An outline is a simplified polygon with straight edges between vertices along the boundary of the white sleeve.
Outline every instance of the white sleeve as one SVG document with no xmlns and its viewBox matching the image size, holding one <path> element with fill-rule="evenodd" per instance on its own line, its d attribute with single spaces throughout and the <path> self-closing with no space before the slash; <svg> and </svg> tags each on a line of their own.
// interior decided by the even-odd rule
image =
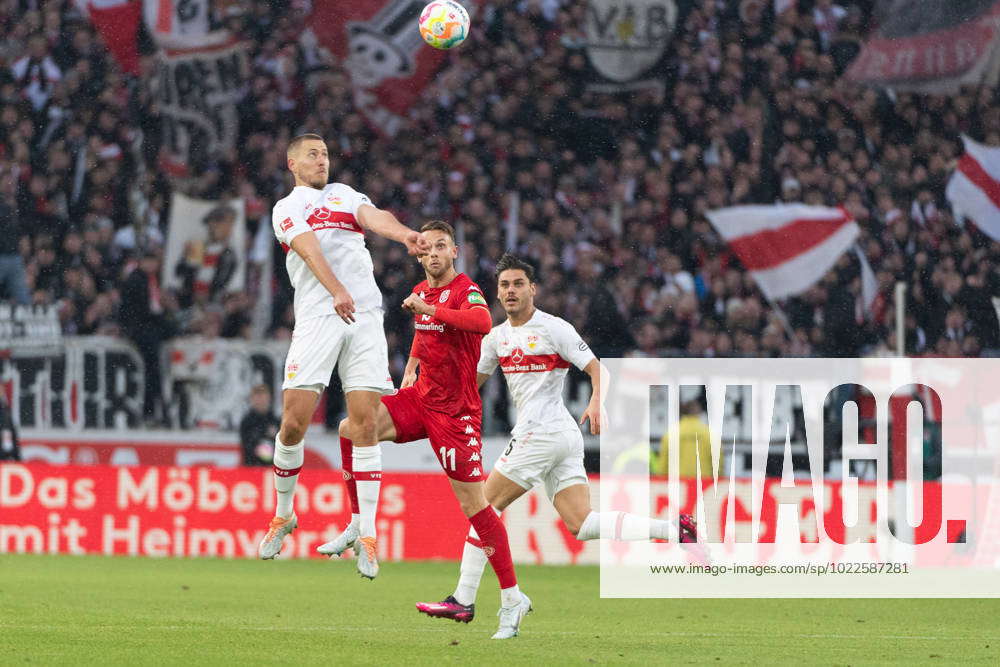
<svg viewBox="0 0 1000 667">
<path fill-rule="evenodd" d="M 571 363 L 582 371 L 596 357 L 571 324 L 559 318 L 554 318 L 549 329 L 555 348 L 560 356 Z"/>
<path fill-rule="evenodd" d="M 355 190 L 345 185 L 345 187 L 348 192 L 348 200 L 350 203 L 350 208 L 353 215 L 357 218 L 360 206 L 365 204 L 375 206 L 366 195 Z"/>
<path fill-rule="evenodd" d="M 311 228 L 301 215 L 293 212 L 292 207 L 280 200 L 274 207 L 271 220 L 275 235 L 278 241 L 290 246 L 293 239 L 299 235 L 306 232 L 311 231 Z"/>
<path fill-rule="evenodd" d="M 481 342 L 481 353 L 477 368 L 477 373 L 487 375 L 491 375 L 498 366 L 499 361 L 494 343 L 494 337 L 492 329 L 491 332 L 484 336 Z"/>
</svg>

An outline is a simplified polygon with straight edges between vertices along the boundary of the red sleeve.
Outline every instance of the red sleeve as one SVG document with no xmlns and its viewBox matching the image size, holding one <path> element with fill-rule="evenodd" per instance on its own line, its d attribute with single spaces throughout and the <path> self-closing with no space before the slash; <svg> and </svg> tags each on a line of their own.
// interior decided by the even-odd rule
<svg viewBox="0 0 1000 667">
<path fill-rule="evenodd" d="M 492 318 L 488 308 L 481 306 L 459 309 L 448 308 L 438 305 L 433 317 L 442 322 L 453 326 L 460 330 L 484 335 L 490 332 L 492 325 Z"/>
</svg>

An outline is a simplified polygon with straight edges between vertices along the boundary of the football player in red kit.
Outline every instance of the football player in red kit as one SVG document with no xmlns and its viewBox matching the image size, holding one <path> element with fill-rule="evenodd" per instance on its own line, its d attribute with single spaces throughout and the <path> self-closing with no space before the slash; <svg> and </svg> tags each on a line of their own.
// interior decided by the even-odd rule
<svg viewBox="0 0 1000 667">
<path fill-rule="evenodd" d="M 500 627 L 493 637 L 498 639 L 516 637 L 521 620 L 530 609 L 530 599 L 518 590 L 505 527 L 485 498 L 480 434 L 482 407 L 476 377 L 482 338 L 492 328 L 492 318 L 481 290 L 469 277 L 456 271 L 453 264 L 457 254 L 453 228 L 447 222 L 435 221 L 425 224 L 421 230 L 432 249 L 420 258 L 426 277 L 403 302 L 403 307 L 414 314 L 414 339 L 400 391 L 383 397 L 376 416 L 377 440 L 403 442 L 428 438 L 457 498 L 499 580 L 501 591 Z M 336 555 L 353 546 L 360 535 L 353 521 L 338 538 L 319 547 L 321 554 Z M 340 431 L 342 451 L 351 452 L 351 421 L 343 420 Z M 345 476 L 351 501 L 355 506 L 356 488 L 345 457 Z"/>
</svg>

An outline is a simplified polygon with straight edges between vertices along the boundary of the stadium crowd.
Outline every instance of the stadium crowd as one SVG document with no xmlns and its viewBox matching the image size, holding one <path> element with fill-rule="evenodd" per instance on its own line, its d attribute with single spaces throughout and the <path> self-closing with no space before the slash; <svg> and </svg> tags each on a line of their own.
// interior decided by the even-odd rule
<svg viewBox="0 0 1000 667">
<path fill-rule="evenodd" d="M 943 190 L 961 148 L 960 133 L 1000 146 L 1000 106 L 997 89 L 968 89 L 955 96 L 896 95 L 850 85 L 840 78 L 873 23 L 873 0 L 803 0 L 776 17 L 771 2 L 684 1 L 660 89 L 616 95 L 589 92 L 583 28 L 586 3 L 555 0 L 489 0 L 478 14 L 471 43 L 453 52 L 399 134 L 392 139 L 377 135 L 355 109 L 348 74 L 327 52 L 300 40 L 308 3 L 253 0 L 229 23 L 252 43 L 252 69 L 235 152 L 193 165 L 184 179 L 160 169 L 159 114 L 147 84 L 122 74 L 72 1 L 0 0 L 0 278 L 7 299 L 57 304 L 66 333 L 123 335 L 153 349 L 172 334 L 247 336 L 250 299 L 240 296 L 189 299 L 159 287 L 171 190 L 207 198 L 242 196 L 251 239 L 290 184 L 283 153 L 289 136 L 309 130 L 328 138 L 332 178 L 352 185 L 411 225 L 439 217 L 459 226 L 464 241 L 461 266 L 490 292 L 493 263 L 507 245 L 506 221 L 517 216 L 516 249 L 539 267 L 539 307 L 572 321 L 600 356 L 643 355 L 771 356 L 879 354 L 895 350 L 892 288 L 897 279 L 907 283 L 906 352 L 971 357 L 1000 347 L 1000 332 L 991 296 L 1000 295 L 1000 248 L 972 226 L 955 223 Z M 850 253 L 814 288 L 773 308 L 709 225 L 705 211 L 729 205 L 780 201 L 846 206 L 856 218 L 882 296 L 870 312 L 861 306 L 858 262 Z M 385 293 L 394 374 L 401 374 L 409 339 L 407 316 L 396 306 L 420 276 L 402 247 L 371 239 L 377 277 Z M 289 337 L 293 314 L 282 252 L 273 244 L 277 295 L 269 337 Z"/>
</svg>

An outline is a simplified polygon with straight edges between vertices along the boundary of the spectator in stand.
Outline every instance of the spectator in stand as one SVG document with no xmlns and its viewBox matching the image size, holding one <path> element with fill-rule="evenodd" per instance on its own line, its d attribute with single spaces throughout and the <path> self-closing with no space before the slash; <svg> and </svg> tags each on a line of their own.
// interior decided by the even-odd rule
<svg viewBox="0 0 1000 667">
<path fill-rule="evenodd" d="M 307 129 L 331 137 L 331 177 L 356 186 L 402 217 L 447 219 L 464 235 L 463 268 L 489 290 L 490 265 L 507 245 L 535 261 L 541 281 L 539 306 L 572 322 L 602 354 L 707 355 L 878 355 L 894 348 L 892 285 L 898 280 L 907 284 L 905 342 L 907 354 L 995 354 L 1000 346 L 1000 325 L 991 299 L 1000 296 L 1000 245 L 955 217 L 943 192 L 961 148 L 961 133 L 1000 146 L 1000 93 L 995 87 L 965 88 L 953 95 L 893 94 L 855 86 L 840 78 L 875 25 L 873 0 L 801 0 L 776 15 L 767 0 L 682 2 L 660 89 L 616 95 L 589 89 L 585 36 L 586 2 L 572 0 L 541 3 L 492 0 L 476 23 L 476 48 L 455 49 L 391 138 L 375 133 L 357 106 L 346 67 L 316 45 L 301 41 L 306 13 L 296 4 L 249 0 L 241 5 L 252 22 L 230 21 L 247 41 L 251 63 L 234 152 L 195 165 L 185 180 L 165 174 L 157 162 L 166 147 L 158 103 L 142 81 L 123 75 L 77 9 L 78 3 L 5 3 L 16 11 L 0 12 L 0 171 L 21 232 L 15 250 L 26 262 L 27 295 L 40 303 L 62 303 L 66 331 L 134 334 L 133 293 L 142 280 L 123 270 L 131 254 L 166 236 L 171 193 L 244 197 L 251 231 L 271 222 L 262 216 L 286 187 L 280 157 L 287 138 Z M 704 212 L 722 206 L 780 201 L 844 206 L 854 215 L 882 297 L 874 313 L 859 307 L 859 264 L 849 256 L 813 289 L 780 302 L 778 315 L 709 224 Z M 419 282 L 418 264 L 373 242 L 376 278 L 387 290 L 387 326 L 405 355 L 409 325 L 392 314 L 400 286 Z M 229 297 L 178 322 L 177 332 L 246 336 L 251 300 Z M 287 337 L 290 327 L 284 255 L 273 242 L 276 284 L 268 338 Z"/>
<path fill-rule="evenodd" d="M 220 304 L 225 293 L 237 269 L 238 261 L 232 245 L 231 238 L 237 215 L 235 210 L 226 204 L 215 208 L 208 213 L 203 220 L 208 229 L 207 237 L 203 239 L 192 239 L 186 243 L 184 256 L 174 269 L 183 282 L 178 295 L 181 307 L 187 308 L 193 305 Z"/>
<path fill-rule="evenodd" d="M 143 411 L 147 426 L 166 425 L 166 415 L 162 401 L 162 391 L 160 351 L 163 343 L 176 332 L 170 316 L 176 309 L 173 299 L 160 288 L 159 275 L 161 261 L 159 255 L 152 251 L 146 251 L 124 281 L 121 292 L 120 317 L 125 334 L 131 339 L 138 349 L 145 367 L 145 394 Z"/>
<path fill-rule="evenodd" d="M 16 185 L 11 174 L 0 174 L 0 299 L 5 299 L 18 304 L 29 304 L 30 298 L 25 273 L 25 265 L 19 250 L 22 232 L 16 213 L 16 201 L 13 196 Z"/>
<path fill-rule="evenodd" d="M 0 461 L 21 461 L 21 456 L 20 445 L 16 426 L 15 426 L 11 407 L 7 401 L 6 395 L 0 391 Z"/>
<path fill-rule="evenodd" d="M 258 384 L 251 389 L 250 400 L 251 409 L 243 418 L 239 425 L 239 430 L 242 453 L 242 461 L 244 466 L 269 466 L 273 459 L 275 438 L 280 426 L 280 419 L 273 413 L 273 398 L 269 386 L 265 384 Z"/>
</svg>

